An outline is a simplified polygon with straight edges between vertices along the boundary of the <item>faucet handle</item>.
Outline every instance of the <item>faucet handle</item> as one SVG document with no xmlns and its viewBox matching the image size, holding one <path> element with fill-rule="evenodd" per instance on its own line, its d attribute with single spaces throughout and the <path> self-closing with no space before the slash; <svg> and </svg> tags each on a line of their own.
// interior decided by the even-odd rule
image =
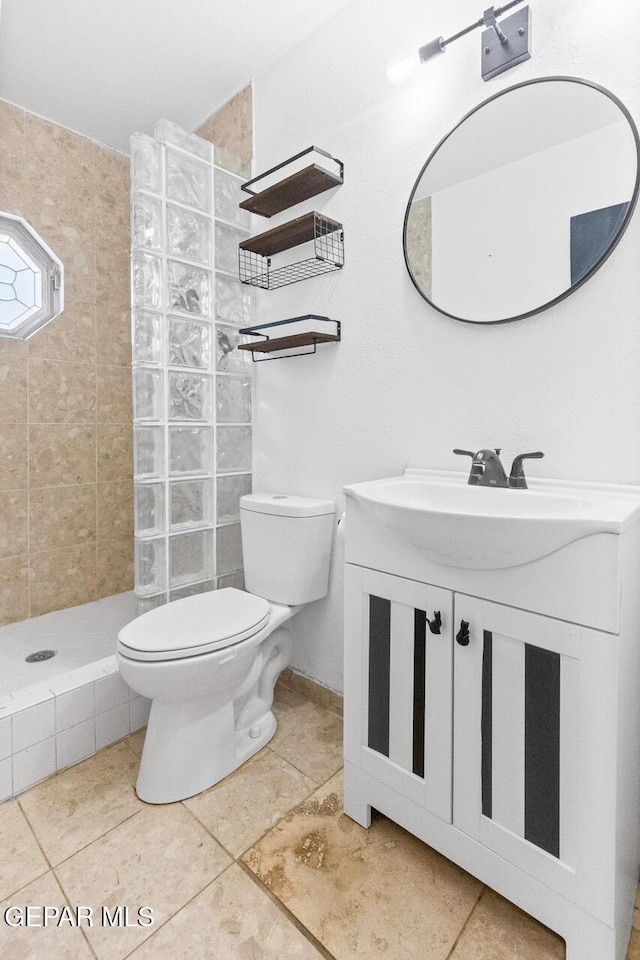
<svg viewBox="0 0 640 960">
<path fill-rule="evenodd" d="M 515 457 L 513 461 L 509 478 L 509 486 L 518 489 L 528 489 L 523 466 L 524 459 L 540 459 L 544 457 L 544 453 L 540 451 L 521 454 Z"/>
<path fill-rule="evenodd" d="M 472 458 L 472 461 L 475 457 L 475 453 L 471 451 L 455 448 L 453 451 L 454 454 L 468 456 Z"/>
</svg>

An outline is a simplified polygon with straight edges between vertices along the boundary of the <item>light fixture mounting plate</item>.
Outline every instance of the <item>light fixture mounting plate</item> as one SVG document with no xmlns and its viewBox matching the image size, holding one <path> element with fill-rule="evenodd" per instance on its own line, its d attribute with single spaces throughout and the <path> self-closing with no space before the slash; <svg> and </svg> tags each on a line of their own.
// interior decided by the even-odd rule
<svg viewBox="0 0 640 960">
<path fill-rule="evenodd" d="M 506 43 L 501 42 L 497 32 L 491 27 L 482 32 L 481 59 L 481 68 L 483 80 L 487 81 L 510 69 L 520 63 L 531 58 L 531 8 L 527 5 L 507 18 L 499 21 L 500 28 L 506 37 Z"/>
</svg>

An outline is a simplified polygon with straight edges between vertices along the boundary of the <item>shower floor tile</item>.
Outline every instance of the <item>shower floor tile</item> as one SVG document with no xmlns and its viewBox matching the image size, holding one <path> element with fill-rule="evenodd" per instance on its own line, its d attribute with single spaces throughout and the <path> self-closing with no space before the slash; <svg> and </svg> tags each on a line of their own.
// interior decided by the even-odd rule
<svg viewBox="0 0 640 960">
<path fill-rule="evenodd" d="M 37 684 L 50 682 L 61 675 L 114 654 L 118 630 L 137 616 L 134 592 L 126 592 L 89 603 L 36 617 L 0 628 L 0 697 L 13 694 Z M 27 663 L 24 657 L 33 652 L 47 649 L 56 650 L 56 656 L 43 662 Z"/>
</svg>

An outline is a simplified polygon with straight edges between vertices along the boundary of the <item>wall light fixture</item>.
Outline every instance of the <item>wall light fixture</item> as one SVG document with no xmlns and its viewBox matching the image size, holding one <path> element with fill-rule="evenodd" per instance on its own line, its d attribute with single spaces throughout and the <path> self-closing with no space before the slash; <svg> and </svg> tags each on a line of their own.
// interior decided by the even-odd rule
<svg viewBox="0 0 640 960">
<path fill-rule="evenodd" d="M 524 2 L 524 0 L 511 0 L 502 7 L 489 7 L 477 21 L 446 39 L 440 36 L 419 47 L 409 55 L 396 58 L 390 62 L 387 71 L 388 80 L 395 84 L 402 83 L 421 65 L 443 53 L 450 44 L 478 28 L 484 27 L 482 34 L 481 72 L 482 78 L 486 81 L 530 58 L 531 18 L 529 5 L 523 8 L 504 20 L 499 24 L 496 19 L 513 8 Z"/>
</svg>

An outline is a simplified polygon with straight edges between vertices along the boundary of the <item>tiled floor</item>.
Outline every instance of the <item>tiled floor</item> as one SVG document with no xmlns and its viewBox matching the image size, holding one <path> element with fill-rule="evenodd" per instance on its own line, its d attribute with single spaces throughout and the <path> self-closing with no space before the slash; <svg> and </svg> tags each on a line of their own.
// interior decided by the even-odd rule
<svg viewBox="0 0 640 960">
<path fill-rule="evenodd" d="M 8 905 L 91 905 L 97 917 L 101 906 L 129 905 L 131 923 L 139 906 L 152 906 L 156 922 L 150 927 L 72 927 L 24 928 L 0 924 L 0 956 L 5 960 L 230 960 L 378 960 L 564 960 L 564 945 L 557 937 L 383 816 L 376 816 L 368 832 L 341 813 L 341 720 L 280 685 L 275 706 L 280 728 L 269 746 L 218 786 L 184 803 L 150 807 L 137 799 L 133 787 L 144 736 L 142 731 L 40 784 L 0 808 L 0 918 Z M 628 960 L 640 960 L 640 933 L 634 933 Z"/>
</svg>

